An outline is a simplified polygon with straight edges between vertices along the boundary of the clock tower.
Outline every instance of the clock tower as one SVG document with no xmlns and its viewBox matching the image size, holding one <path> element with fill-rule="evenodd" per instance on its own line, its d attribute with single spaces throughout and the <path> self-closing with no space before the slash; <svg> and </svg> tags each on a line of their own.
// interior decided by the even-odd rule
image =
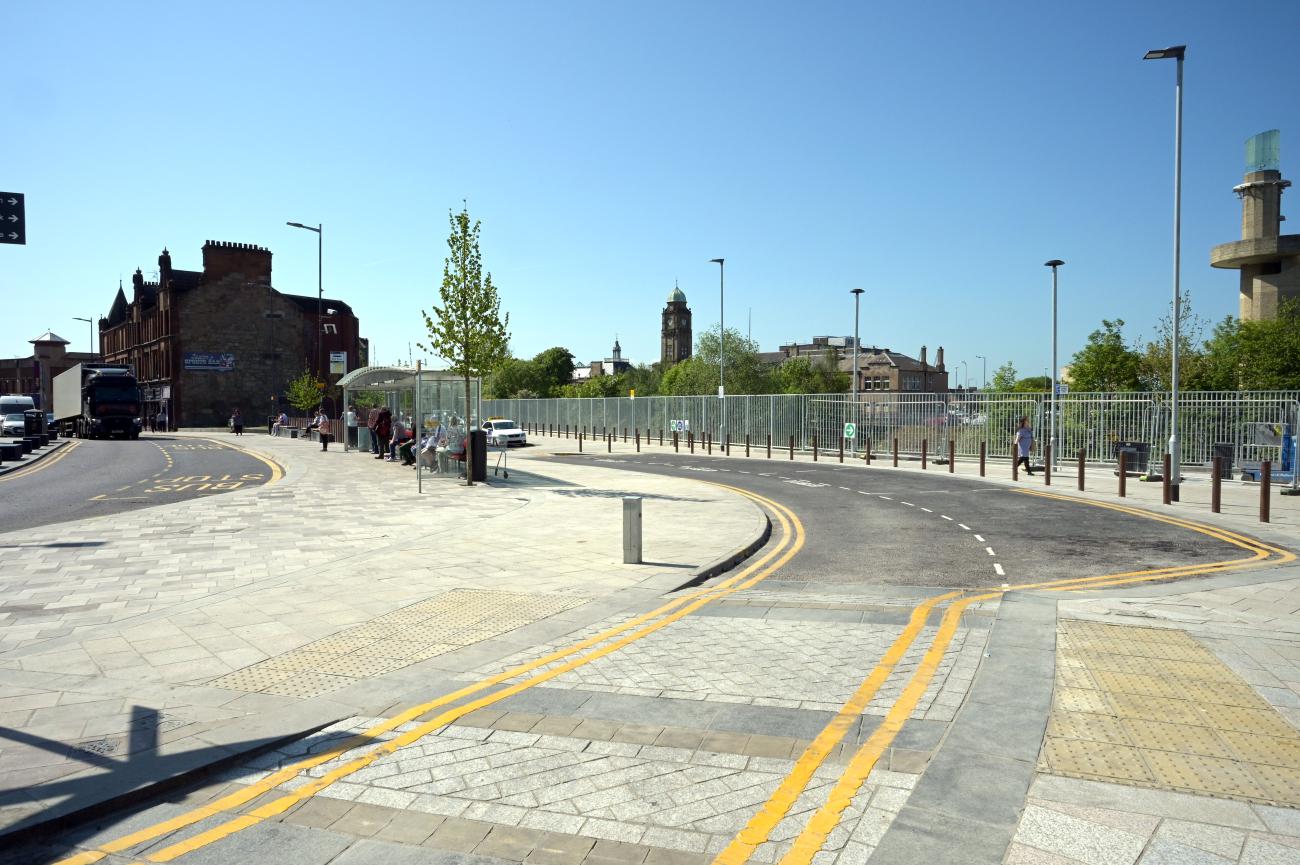
<svg viewBox="0 0 1300 865">
<path fill-rule="evenodd" d="M 665 371 L 673 365 L 692 356 L 692 341 L 691 312 L 687 305 L 686 296 L 676 285 L 668 297 L 666 306 L 661 315 L 661 368 Z"/>
</svg>

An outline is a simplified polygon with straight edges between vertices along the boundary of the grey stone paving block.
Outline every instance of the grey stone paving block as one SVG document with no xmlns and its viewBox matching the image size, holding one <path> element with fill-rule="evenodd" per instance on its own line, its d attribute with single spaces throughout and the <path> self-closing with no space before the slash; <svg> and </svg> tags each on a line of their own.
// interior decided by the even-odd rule
<svg viewBox="0 0 1300 865">
<path fill-rule="evenodd" d="M 364 837 L 371 837 L 388 824 L 396 812 L 390 808 L 371 804 L 357 803 L 329 826 L 334 831 Z"/>
<path fill-rule="evenodd" d="M 698 700 L 688 700 L 644 697 L 591 691 L 588 699 L 571 713 L 580 717 L 618 721 L 635 718 L 644 723 L 693 728 L 707 729 L 718 710 L 717 706 Z"/>
<path fill-rule="evenodd" d="M 1132 787 L 1102 782 L 1040 774 L 1034 781 L 1031 793 L 1034 799 L 1166 817 L 1266 832 L 1266 826 L 1250 805 L 1245 803 L 1167 791 Z"/>
<path fill-rule="evenodd" d="M 993 827 L 974 821 L 937 814 L 911 807 L 904 807 L 886 833 L 868 861 L 880 865 L 1000 865 L 1011 839 L 1011 829 L 1004 827 Z"/>
<path fill-rule="evenodd" d="M 844 622 L 856 624 L 861 622 L 863 617 L 863 611 L 847 609 L 809 608 L 775 606 L 768 609 L 764 618 L 773 620 L 820 622 Z"/>
<path fill-rule="evenodd" d="M 422 846 L 409 845 L 374 839 L 359 839 L 329 865 L 502 865 L 503 860 L 455 851 L 444 851 Z"/>
<path fill-rule="evenodd" d="M 570 835 L 563 835 L 552 832 L 542 832 L 535 845 L 524 861 L 536 865 L 579 865 L 594 845 L 596 839 Z"/>
<path fill-rule="evenodd" d="M 644 862 L 648 854 L 647 848 L 637 845 L 616 841 L 600 839 L 596 842 L 584 861 L 598 865 L 639 865 Z"/>
<path fill-rule="evenodd" d="M 1149 846 L 1138 861 L 1143 865 L 1236 865 L 1236 857 L 1228 859 L 1200 849 L 1175 842 L 1167 839 L 1157 838 Z M 1114 859 L 1118 865 L 1128 865 L 1135 860 L 1129 859 Z"/>
<path fill-rule="evenodd" d="M 721 618 L 735 618 L 756 619 L 765 618 L 768 611 L 767 607 L 735 605 L 708 605 L 700 609 L 692 612 L 690 616 Z"/>
<path fill-rule="evenodd" d="M 708 728 L 739 733 L 792 737 L 799 739 L 813 739 L 833 717 L 833 713 L 789 708 L 740 705 L 725 705 L 718 708 Z"/>
<path fill-rule="evenodd" d="M 425 842 L 425 846 L 433 846 L 441 849 L 469 853 L 487 836 L 492 827 L 491 824 L 454 817 L 447 817 Z"/>
<path fill-rule="evenodd" d="M 1294 865 L 1298 858 L 1297 848 L 1282 844 L 1255 836 L 1251 836 L 1247 841 L 1239 865 Z"/>
<path fill-rule="evenodd" d="M 284 822 L 290 823 L 306 827 L 323 828 L 327 827 L 340 818 L 353 807 L 353 802 L 319 796 L 314 796 L 309 798 L 285 817 Z"/>
<path fill-rule="evenodd" d="M 412 844 L 419 845 L 429 838 L 444 820 L 443 816 L 414 811 L 397 811 L 391 821 L 375 834 L 375 838 L 403 844 Z"/>
<path fill-rule="evenodd" d="M 236 862 L 246 865 L 284 865 L 286 851 L 292 851 L 294 865 L 323 865 L 334 862 L 338 856 L 357 839 L 350 836 L 323 829 L 280 823 L 262 822 L 185 855 L 182 860 L 188 865 L 229 865 Z"/>
<path fill-rule="evenodd" d="M 1147 843 L 1147 836 L 1128 832 L 1041 807 L 1030 805 L 1025 811 L 1015 836 L 1016 841 L 1044 851 L 1076 859 L 1091 865 L 1132 865 L 1142 853 Z M 1164 865 L 1176 860 L 1164 859 Z"/>
<path fill-rule="evenodd" d="M 507 826 L 494 826 L 487 836 L 474 850 L 475 854 L 489 856 L 512 861 L 523 861 L 534 848 L 540 839 L 541 833 L 537 830 Z"/>
<path fill-rule="evenodd" d="M 977 821 L 993 826 L 1014 828 L 1034 774 L 1034 763 L 953 749 L 945 747 L 936 754 L 913 791 L 910 805 L 949 816 Z"/>
<path fill-rule="evenodd" d="M 917 750 L 931 751 L 935 749 L 943 738 L 949 727 L 948 722 L 917 719 L 908 721 L 892 742 L 895 747 Z M 860 742 L 864 742 L 879 724 L 880 719 L 863 717 L 858 736 Z"/>
<path fill-rule="evenodd" d="M 1260 805 L 1253 805 L 1254 810 L 1265 823 L 1269 832 L 1273 834 L 1290 836 L 1300 838 L 1300 810 Z"/>
<path fill-rule="evenodd" d="M 1037 758 L 1046 727 L 1047 711 L 1050 704 L 1051 679 L 1038 683 L 1022 681 L 1016 686 L 1023 688 L 1040 688 L 1044 693 L 1043 712 L 1039 714 L 1027 712 L 1021 707 L 1011 707 L 1002 702 L 983 702 L 969 701 L 963 706 L 943 744 L 943 749 L 954 748 L 963 751 L 975 751 L 1032 762 Z"/>
</svg>

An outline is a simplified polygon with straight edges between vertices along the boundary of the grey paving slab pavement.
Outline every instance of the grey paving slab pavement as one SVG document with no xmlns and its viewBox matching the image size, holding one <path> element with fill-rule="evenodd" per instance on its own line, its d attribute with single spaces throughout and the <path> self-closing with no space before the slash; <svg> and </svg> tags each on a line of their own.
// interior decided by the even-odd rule
<svg viewBox="0 0 1300 865">
<path fill-rule="evenodd" d="M 355 714 L 429 698 L 444 677 L 566 632 L 632 604 L 634 608 L 681 584 L 691 573 L 759 539 L 767 521 L 754 504 L 726 490 L 689 480 L 631 477 L 592 467 L 549 465 L 532 472 L 519 461 L 513 474 L 528 483 L 496 482 L 467 488 L 447 479 L 427 480 L 420 495 L 412 471 L 358 454 L 323 452 L 295 440 L 249 436 L 239 442 L 284 467 L 284 480 L 267 487 L 2 535 L 6 566 L 0 591 L 0 828 L 9 828 L 157 780 L 154 776 Z M 381 648 L 382 621 L 409 622 L 414 611 L 441 616 L 430 637 L 439 640 L 466 604 L 449 611 L 418 608 L 459 590 L 484 609 L 453 646 L 408 644 Z M 621 494 L 635 492 L 644 500 L 645 565 L 623 565 L 621 558 Z M 322 645 L 358 670 L 352 676 L 322 674 L 319 651 L 295 669 L 291 652 Z M 390 662 L 354 667 L 369 645 Z M 40 791 L 57 787 L 85 795 L 44 799 Z"/>
</svg>

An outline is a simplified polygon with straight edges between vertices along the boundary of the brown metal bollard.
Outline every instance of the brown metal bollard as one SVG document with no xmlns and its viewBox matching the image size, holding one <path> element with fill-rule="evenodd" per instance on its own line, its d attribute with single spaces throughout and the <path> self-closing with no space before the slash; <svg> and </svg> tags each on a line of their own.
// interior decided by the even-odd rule
<svg viewBox="0 0 1300 865">
<path fill-rule="evenodd" d="M 898 467 L 899 463 L 899 452 L 898 448 L 899 446 L 898 439 L 896 436 L 893 440 L 892 457 L 893 455 L 893 467 Z"/>
<path fill-rule="evenodd" d="M 729 456 L 730 454 L 730 436 L 728 432 L 724 437 L 724 444 L 723 449 L 724 455 Z"/>
<path fill-rule="evenodd" d="M 870 437 L 865 438 L 865 444 L 864 461 L 866 465 L 870 465 L 871 461 L 872 441 Z"/>
<path fill-rule="evenodd" d="M 693 455 L 694 449 L 694 443 L 693 432 L 688 431 L 687 437 L 689 453 Z"/>
<path fill-rule="evenodd" d="M 680 448 L 679 435 L 677 431 L 673 431 L 672 436 L 672 442 L 675 454 L 676 453 L 680 452 Z"/>
<path fill-rule="evenodd" d="M 981 440 L 979 450 L 979 476 L 984 478 L 986 469 L 986 442 L 982 441 Z"/>
<path fill-rule="evenodd" d="M 1011 448 L 1012 468 L 1012 475 L 1013 481 L 1018 481 L 1018 468 L 1017 447 L 1013 444 Z"/>
<path fill-rule="evenodd" d="M 1077 481 L 1077 487 L 1079 491 L 1085 491 L 1085 465 L 1086 449 L 1080 447 L 1077 457 L 1077 470 L 1078 474 Z"/>
<path fill-rule="evenodd" d="M 607 445 L 607 452 L 612 453 L 612 444 L 613 440 L 617 437 L 617 432 L 613 433 L 607 433 L 605 437 Z"/>
<path fill-rule="evenodd" d="M 923 438 L 921 448 L 921 466 L 923 470 L 927 469 L 928 443 L 928 438 Z"/>
<path fill-rule="evenodd" d="M 766 437 L 766 449 L 767 459 L 771 460 L 771 453 L 772 445 L 771 434 L 769 433 Z"/>
<path fill-rule="evenodd" d="M 1166 453 L 1163 458 L 1162 467 L 1162 488 L 1163 504 L 1168 505 L 1172 504 L 1171 493 L 1170 473 L 1171 469 L 1171 457 L 1169 453 Z"/>
<path fill-rule="evenodd" d="M 639 453 L 641 449 L 641 439 L 639 429 L 637 429 L 635 433 L 636 452 Z"/>
<path fill-rule="evenodd" d="M 842 465 L 844 457 L 844 438 L 841 436 L 839 440 L 838 460 Z"/>
<path fill-rule="evenodd" d="M 745 454 L 746 458 L 750 458 L 750 434 L 747 433 L 745 437 Z"/>
<path fill-rule="evenodd" d="M 579 434 L 578 439 L 578 443 L 579 453 L 583 452 L 583 438 L 582 434 Z"/>
<path fill-rule="evenodd" d="M 949 439 L 948 444 L 948 469 L 949 473 L 955 473 L 955 440 Z"/>
<path fill-rule="evenodd" d="M 1260 522 L 1266 523 L 1270 522 L 1270 509 L 1271 471 L 1271 460 L 1266 460 L 1261 463 L 1260 476 Z"/>
<path fill-rule="evenodd" d="M 792 434 L 789 438 L 789 460 L 792 461 L 794 460 L 794 437 Z"/>
<path fill-rule="evenodd" d="M 1052 466 L 1052 452 L 1051 445 L 1049 444 L 1044 447 L 1045 463 L 1045 486 L 1051 486 Z"/>
<path fill-rule="evenodd" d="M 712 439 L 711 432 L 706 432 L 706 451 L 707 455 L 711 455 Z"/>
<path fill-rule="evenodd" d="M 814 434 L 812 437 L 812 447 L 813 461 L 816 462 L 818 461 L 818 444 L 816 435 Z"/>
<path fill-rule="evenodd" d="M 664 432 L 662 427 L 659 432 L 659 445 L 662 447 L 664 443 Z"/>
<path fill-rule="evenodd" d="M 1222 468 L 1221 457 L 1216 456 L 1212 459 L 1211 468 L 1211 509 L 1212 513 L 1220 513 L 1221 505 L 1221 484 Z"/>
<path fill-rule="evenodd" d="M 1122 498 L 1126 496 L 1127 462 L 1126 455 L 1126 451 L 1120 449 L 1118 457 L 1118 496 Z"/>
<path fill-rule="evenodd" d="M 623 443 L 627 443 L 628 431 L 624 426 L 622 435 L 623 437 Z"/>
</svg>

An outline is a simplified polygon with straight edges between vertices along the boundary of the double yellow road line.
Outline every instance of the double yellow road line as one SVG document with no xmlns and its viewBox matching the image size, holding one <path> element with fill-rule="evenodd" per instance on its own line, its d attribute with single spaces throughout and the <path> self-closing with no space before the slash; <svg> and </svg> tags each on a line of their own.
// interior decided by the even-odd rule
<svg viewBox="0 0 1300 865">
<path fill-rule="evenodd" d="M 73 440 L 61 447 L 59 451 L 32 464 L 6 473 L 0 477 L 0 483 L 27 477 L 38 472 L 49 468 L 65 458 L 82 443 L 78 440 Z"/>
<path fill-rule="evenodd" d="M 55 865 L 87 865 L 213 817 L 229 814 L 293 779 L 352 750 L 374 744 L 368 751 L 248 812 L 148 855 L 143 862 L 166 863 L 282 813 L 335 783 L 466 715 L 606 656 L 664 628 L 708 604 L 758 584 L 788 563 L 803 548 L 806 533 L 796 515 L 782 504 L 745 490 L 718 484 L 767 508 L 779 524 L 779 541 L 770 551 L 718 585 L 689 593 L 658 608 L 565 648 L 409 709 L 317 754 L 282 768 L 258 782 L 201 807 L 65 859 Z M 779 865 L 808 865 L 924 695 L 957 630 L 962 613 L 973 603 L 999 597 L 1007 591 L 1034 589 L 1067 591 L 1165 579 L 1296 560 L 1293 554 L 1233 532 L 1132 508 L 1039 493 L 1028 493 L 1110 509 L 1183 527 L 1228 542 L 1251 553 L 1246 557 L 1201 565 L 1179 566 L 1067 580 L 1021 584 L 975 595 L 957 591 L 930 598 L 913 609 L 908 623 L 870 674 L 797 760 L 793 768 L 764 805 L 716 858 L 715 865 L 743 865 L 770 835 L 808 785 L 817 769 L 839 744 L 921 634 L 932 611 L 948 605 L 919 665 L 880 725 L 853 756 L 824 803 L 805 826 Z M 378 738 L 438 710 L 436 715 L 381 743 Z"/>
</svg>

